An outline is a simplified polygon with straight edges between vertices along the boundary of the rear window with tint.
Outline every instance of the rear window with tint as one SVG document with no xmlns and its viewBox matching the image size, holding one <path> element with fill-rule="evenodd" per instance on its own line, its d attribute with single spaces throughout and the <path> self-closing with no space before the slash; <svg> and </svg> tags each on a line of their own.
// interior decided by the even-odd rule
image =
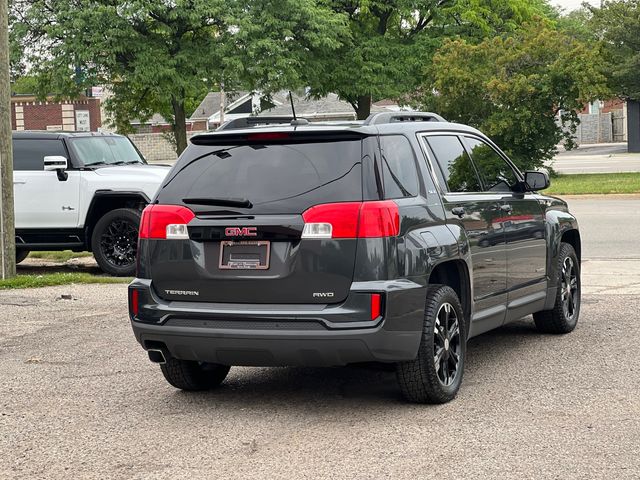
<svg viewBox="0 0 640 480">
<path fill-rule="evenodd" d="M 356 140 L 326 142 L 222 146 L 189 146 L 157 195 L 159 203 L 181 204 L 185 198 L 247 200 L 253 204 L 250 208 L 189 205 L 195 212 L 238 211 L 249 214 L 283 214 L 300 213 L 312 206 L 323 203 L 353 201 L 362 201 L 361 154 L 361 140 Z"/>
</svg>

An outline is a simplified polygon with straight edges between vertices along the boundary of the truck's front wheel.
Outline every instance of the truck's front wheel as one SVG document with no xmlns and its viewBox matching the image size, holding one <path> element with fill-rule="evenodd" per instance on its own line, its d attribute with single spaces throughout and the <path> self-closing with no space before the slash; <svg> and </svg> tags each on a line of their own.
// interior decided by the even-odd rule
<svg viewBox="0 0 640 480">
<path fill-rule="evenodd" d="M 29 250 L 17 249 L 16 250 L 16 264 L 18 264 L 25 260 L 28 256 L 30 252 Z"/>
<path fill-rule="evenodd" d="M 96 223 L 92 236 L 92 248 L 95 259 L 102 270 L 109 274 L 116 276 L 132 276 L 135 272 L 138 233 L 140 221 L 140 211 L 124 208 L 113 210 L 107 213 Z"/>
</svg>

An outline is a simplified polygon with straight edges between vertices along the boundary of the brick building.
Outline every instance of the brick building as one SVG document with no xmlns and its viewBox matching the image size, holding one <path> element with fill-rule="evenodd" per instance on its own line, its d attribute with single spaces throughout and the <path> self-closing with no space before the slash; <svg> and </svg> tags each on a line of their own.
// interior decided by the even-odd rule
<svg viewBox="0 0 640 480">
<path fill-rule="evenodd" d="M 625 100 L 618 98 L 613 98 L 602 101 L 600 100 L 596 100 L 586 105 L 580 113 L 585 114 L 608 113 L 618 110 L 623 110 L 626 104 Z"/>
<path fill-rule="evenodd" d="M 11 113 L 12 129 L 19 130 L 97 131 L 102 125 L 100 102 L 100 98 L 83 97 L 73 100 L 56 101 L 51 97 L 42 102 L 32 95 L 13 95 L 11 99 Z"/>
</svg>

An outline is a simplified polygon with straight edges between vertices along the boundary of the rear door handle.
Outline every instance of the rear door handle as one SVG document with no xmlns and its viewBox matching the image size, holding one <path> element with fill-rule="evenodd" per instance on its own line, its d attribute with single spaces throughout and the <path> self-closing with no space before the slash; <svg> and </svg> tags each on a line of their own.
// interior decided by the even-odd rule
<svg viewBox="0 0 640 480">
<path fill-rule="evenodd" d="M 459 207 L 455 207 L 451 209 L 452 213 L 460 218 L 462 218 L 466 213 L 465 208 L 460 206 Z"/>
<path fill-rule="evenodd" d="M 26 180 L 14 180 L 13 183 L 14 185 L 25 184 L 26 184 Z"/>
<path fill-rule="evenodd" d="M 505 212 L 510 214 L 513 211 L 513 207 L 509 204 L 504 204 L 500 206 L 500 209 Z"/>
</svg>

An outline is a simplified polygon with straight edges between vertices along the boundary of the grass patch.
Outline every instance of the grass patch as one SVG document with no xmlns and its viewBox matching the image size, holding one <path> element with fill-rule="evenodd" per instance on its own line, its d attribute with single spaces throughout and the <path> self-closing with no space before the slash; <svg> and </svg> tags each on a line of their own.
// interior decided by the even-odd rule
<svg viewBox="0 0 640 480">
<path fill-rule="evenodd" d="M 126 277 L 120 277 L 98 276 L 83 272 L 57 272 L 48 274 L 22 274 L 12 278 L 4 280 L 0 280 L 0 290 L 5 289 L 29 288 L 50 286 L 74 284 L 105 284 L 128 283 L 133 279 Z"/>
<path fill-rule="evenodd" d="M 627 194 L 640 193 L 640 173 L 602 173 L 600 174 L 581 174 L 559 175 L 551 179 L 551 185 L 549 189 L 544 191 L 543 193 L 562 195 L 599 194 Z"/>
<path fill-rule="evenodd" d="M 65 262 L 73 258 L 90 257 L 93 255 L 89 252 L 75 252 L 68 250 L 62 251 L 34 251 L 29 254 L 29 258 L 34 258 L 46 260 L 51 261 L 61 262 Z"/>
</svg>

